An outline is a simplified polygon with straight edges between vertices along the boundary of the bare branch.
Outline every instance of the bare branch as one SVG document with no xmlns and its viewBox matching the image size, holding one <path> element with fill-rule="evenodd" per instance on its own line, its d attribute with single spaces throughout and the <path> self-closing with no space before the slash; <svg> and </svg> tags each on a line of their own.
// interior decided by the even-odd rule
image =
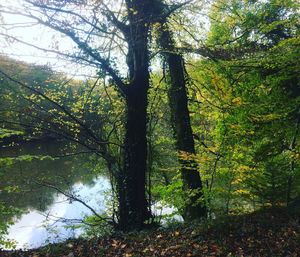
<svg viewBox="0 0 300 257">
<path fill-rule="evenodd" d="M 45 186 L 46 187 L 51 188 L 64 195 L 70 199 L 71 200 L 76 201 L 80 203 L 92 212 L 95 216 L 101 220 L 106 222 L 110 224 L 114 224 L 113 223 L 112 219 L 106 218 L 105 218 L 101 216 L 89 205 L 79 198 L 77 197 L 73 194 L 66 192 L 58 187 L 47 182 L 41 182 L 35 181 L 36 184 L 41 186 Z"/>
<path fill-rule="evenodd" d="M 127 87 L 118 74 L 111 66 L 108 59 L 105 59 L 99 54 L 100 53 L 88 45 L 88 43 L 80 39 L 75 33 L 75 32 L 62 27 L 61 25 L 56 25 L 52 24 L 50 20 L 49 21 L 45 21 L 38 17 L 32 14 L 28 14 L 15 12 L 5 11 L 5 13 L 21 15 L 22 16 L 30 18 L 38 22 L 43 25 L 61 33 L 69 37 L 77 46 L 81 50 L 90 57 L 94 59 L 92 62 L 97 64 L 97 67 L 101 68 L 104 71 L 112 78 L 116 85 L 119 91 L 125 96 L 127 92 Z M 49 17 L 48 17 L 48 19 L 54 19 Z M 2 35 L 6 35 L 3 32 Z M 27 45 L 33 45 L 27 43 Z M 53 51 L 57 53 L 59 51 Z M 13 38 L 15 37 L 9 36 Z M 19 39 L 14 38 L 17 40 Z M 35 47 L 38 48 L 40 47 Z"/>
</svg>

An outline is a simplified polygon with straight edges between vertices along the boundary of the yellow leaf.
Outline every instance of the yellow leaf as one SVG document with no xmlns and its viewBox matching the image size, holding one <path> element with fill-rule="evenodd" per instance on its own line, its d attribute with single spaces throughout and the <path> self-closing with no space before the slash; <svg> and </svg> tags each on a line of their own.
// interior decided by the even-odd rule
<svg viewBox="0 0 300 257">
<path fill-rule="evenodd" d="M 242 104 L 242 100 L 241 97 L 237 97 L 233 99 L 232 102 L 233 104 L 238 106 Z"/>
</svg>

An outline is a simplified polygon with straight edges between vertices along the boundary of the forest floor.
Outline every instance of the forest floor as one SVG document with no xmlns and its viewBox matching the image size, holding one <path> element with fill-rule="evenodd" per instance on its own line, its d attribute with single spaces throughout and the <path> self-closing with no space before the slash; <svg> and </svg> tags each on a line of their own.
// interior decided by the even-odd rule
<svg viewBox="0 0 300 257">
<path fill-rule="evenodd" d="M 261 256 L 280 257 L 293 257 L 300 256 L 300 209 L 291 211 L 283 208 L 284 209 L 270 209 L 249 214 L 218 219 L 211 222 L 183 225 L 175 225 L 171 228 L 140 232 L 89 240 L 79 239 L 70 240 L 64 243 L 48 245 L 42 248 L 26 251 L 14 251 L 0 252 L 0 257 L 40 257 L 44 256 L 53 257 L 68 257 L 119 256 L 125 257 L 144 256 L 172 256 L 176 257 L 201 256 L 251 257 Z"/>
</svg>

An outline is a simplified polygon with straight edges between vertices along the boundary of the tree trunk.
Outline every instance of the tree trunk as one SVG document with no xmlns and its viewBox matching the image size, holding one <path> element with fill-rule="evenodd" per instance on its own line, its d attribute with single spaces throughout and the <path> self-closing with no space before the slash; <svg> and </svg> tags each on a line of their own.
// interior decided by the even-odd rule
<svg viewBox="0 0 300 257">
<path fill-rule="evenodd" d="M 195 154 L 195 147 L 188 107 L 188 103 L 186 85 L 186 80 L 184 70 L 184 63 L 183 58 L 180 54 L 176 53 L 172 36 L 165 23 L 161 30 L 159 41 L 160 46 L 164 49 L 163 55 L 168 65 L 170 80 L 170 84 L 168 96 L 169 96 L 169 102 L 171 110 L 171 118 L 175 136 L 177 150 L 178 152 L 191 157 Z M 192 220 L 206 216 L 206 208 L 203 200 L 202 183 L 197 167 L 197 162 L 192 158 L 184 159 L 179 157 L 179 161 L 181 165 L 181 174 L 183 182 L 183 188 L 186 192 L 191 193 L 188 197 L 189 198 L 185 206 L 183 215 L 185 220 Z"/>
<path fill-rule="evenodd" d="M 146 111 L 147 105 L 147 93 L 140 94 L 135 91 L 134 94 L 129 96 L 127 100 L 127 117 L 124 150 L 125 152 L 123 173 L 121 179 L 120 190 L 120 221 L 120 228 L 123 230 L 128 230 L 141 229 L 145 221 L 151 216 L 146 198 L 146 173 L 147 165 L 146 167 L 147 151 L 146 131 L 147 115 Z"/>
<path fill-rule="evenodd" d="M 296 162 L 294 157 L 293 156 L 290 164 L 290 168 L 288 176 L 287 187 L 287 193 L 286 202 L 287 206 L 289 206 L 292 199 L 292 191 L 294 176 L 295 174 Z M 296 148 L 297 142 L 297 137 L 299 132 L 300 118 L 300 108 L 297 112 L 296 122 L 295 131 L 291 141 L 290 148 L 291 151 L 294 152 Z"/>
<path fill-rule="evenodd" d="M 149 71 L 148 48 L 148 29 L 147 18 L 148 12 L 151 6 L 148 6 L 152 1 L 133 1 L 127 7 L 130 13 L 134 10 L 133 14 L 129 14 L 130 23 L 128 32 L 126 34 L 126 40 L 128 44 L 127 64 L 129 68 L 129 84 L 126 93 L 126 118 L 124 148 L 124 167 L 119 178 L 119 225 L 122 230 L 140 230 L 144 225 L 145 221 L 151 217 L 151 213 L 146 196 L 146 182 L 147 160 L 147 140 L 146 136 L 147 128 L 147 108 L 148 102 L 147 97 L 149 86 Z"/>
</svg>

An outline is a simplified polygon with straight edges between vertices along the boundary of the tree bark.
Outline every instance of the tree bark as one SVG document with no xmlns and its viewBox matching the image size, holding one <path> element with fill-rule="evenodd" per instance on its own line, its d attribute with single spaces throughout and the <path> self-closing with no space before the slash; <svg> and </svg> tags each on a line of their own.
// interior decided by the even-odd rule
<svg viewBox="0 0 300 257">
<path fill-rule="evenodd" d="M 292 157 L 292 159 L 290 163 L 290 168 L 288 176 L 287 187 L 287 193 L 286 202 L 287 206 L 289 206 L 291 202 L 292 198 L 292 190 L 294 177 L 295 173 L 296 163 L 294 157 Z M 296 122 L 295 131 L 291 141 L 290 148 L 291 151 L 294 152 L 296 148 L 297 142 L 297 137 L 299 132 L 300 118 L 300 110 L 297 111 Z"/>
<path fill-rule="evenodd" d="M 173 41 L 171 33 L 168 28 L 166 23 L 162 25 L 160 33 L 159 43 L 163 50 L 163 56 L 169 68 L 170 85 L 168 94 L 171 111 L 171 119 L 176 141 L 176 145 L 179 156 L 181 153 L 191 158 L 195 153 L 195 147 L 188 107 L 184 61 L 182 56 L 175 52 L 175 45 Z M 183 215 L 185 220 L 193 220 L 206 216 L 206 209 L 203 197 L 202 187 L 202 183 L 198 169 L 197 162 L 192 158 L 185 159 L 179 157 L 181 176 L 182 178 L 184 191 L 188 192 L 188 200 L 185 206 Z"/>
<path fill-rule="evenodd" d="M 126 129 L 124 147 L 124 166 L 120 182 L 120 209 L 119 218 L 120 228 L 123 230 L 128 230 L 141 229 L 145 221 L 151 216 L 146 197 L 146 173 L 147 165 L 146 167 L 147 151 L 146 129 L 147 119 L 147 92 L 141 93 L 134 91 L 134 93 L 129 95 L 127 99 L 127 114 Z"/>
<path fill-rule="evenodd" d="M 149 86 L 149 71 L 148 48 L 148 33 L 149 27 L 147 23 L 151 1 L 143 0 L 145 1 L 133 1 L 126 7 L 129 9 L 129 18 L 130 22 L 128 32 L 125 34 L 128 45 L 127 64 L 129 68 L 129 84 L 126 91 L 126 118 L 124 148 L 124 166 L 119 178 L 119 225 L 122 230 L 140 230 L 144 225 L 146 220 L 151 217 L 151 213 L 146 196 L 146 182 L 147 160 L 147 140 L 146 135 L 147 129 L 147 108 L 148 102 L 147 97 Z M 133 14 L 130 13 L 134 10 Z"/>
</svg>

